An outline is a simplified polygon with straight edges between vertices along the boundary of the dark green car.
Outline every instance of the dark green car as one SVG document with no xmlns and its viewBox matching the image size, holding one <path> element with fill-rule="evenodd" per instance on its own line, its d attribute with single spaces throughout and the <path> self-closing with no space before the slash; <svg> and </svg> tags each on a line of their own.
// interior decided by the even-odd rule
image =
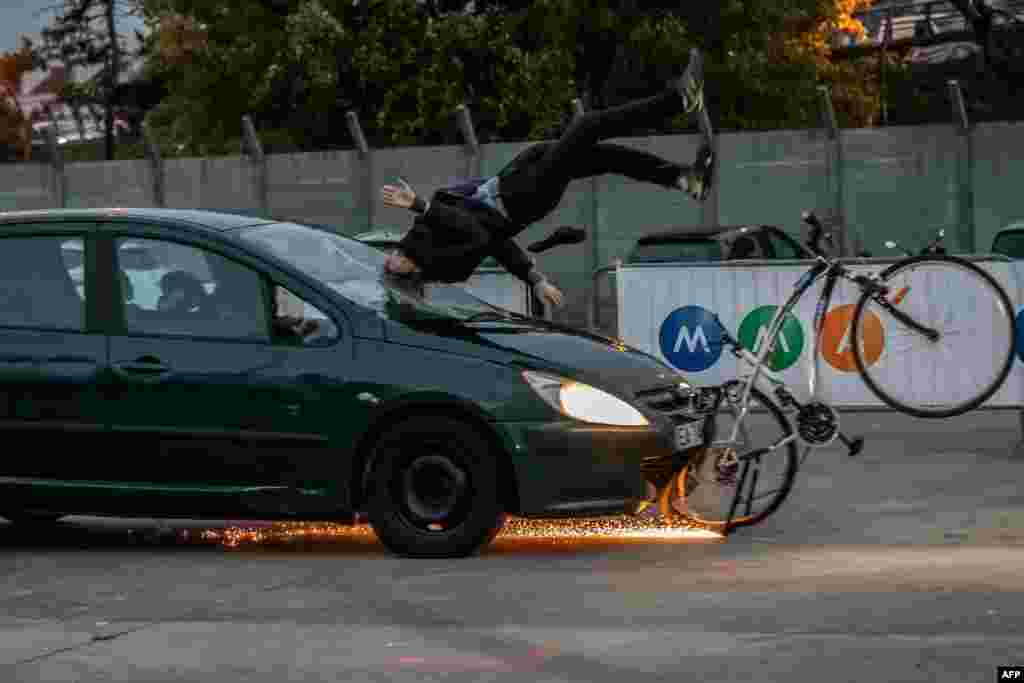
<svg viewBox="0 0 1024 683">
<path fill-rule="evenodd" d="M 453 286 L 431 285 L 425 295 L 407 291 L 380 276 L 385 255 L 368 245 L 307 226 L 207 211 L 126 209 L 0 213 L 0 413 L 7 442 L 0 464 L 0 515 L 13 521 L 39 523 L 70 515 L 353 521 L 364 513 L 384 544 L 398 555 L 438 557 L 468 555 L 493 539 L 506 516 L 585 516 L 623 512 L 646 492 L 640 460 L 669 458 L 687 445 L 678 406 L 690 388 L 676 371 L 650 355 L 611 340 L 497 309 Z"/>
</svg>

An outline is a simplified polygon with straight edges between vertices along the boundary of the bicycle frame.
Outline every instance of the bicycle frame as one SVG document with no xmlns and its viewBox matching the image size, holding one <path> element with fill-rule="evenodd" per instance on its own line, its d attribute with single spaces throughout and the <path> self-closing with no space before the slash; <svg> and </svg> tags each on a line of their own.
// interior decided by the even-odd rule
<svg viewBox="0 0 1024 683">
<path fill-rule="evenodd" d="M 733 354 L 754 370 L 744 379 L 732 380 L 721 386 L 725 389 L 718 394 L 713 413 L 717 413 L 723 397 L 731 403 L 739 406 L 728 440 L 714 440 L 714 436 L 706 436 L 705 446 L 736 446 L 741 430 L 749 442 L 744 423 L 749 412 L 751 394 L 755 385 L 784 414 L 791 406 L 801 411 L 804 407 L 789 393 L 782 379 L 762 378 L 762 372 L 781 332 L 785 320 L 810 288 L 821 279 L 825 280 L 815 311 L 813 323 L 814 335 L 810 349 L 812 360 L 809 376 L 810 402 L 816 402 L 819 370 L 818 347 L 825 316 L 838 280 L 843 279 L 852 282 L 865 294 L 873 297 L 883 309 L 903 324 L 933 341 L 939 338 L 938 332 L 922 325 L 896 307 L 898 303 L 887 299 L 888 289 L 877 277 L 853 274 L 836 259 L 826 257 L 816 247 L 813 251 L 805 246 L 805 252 L 816 261 L 796 282 L 792 292 L 784 304 L 777 308 L 770 322 L 762 347 L 753 353 L 732 336 L 716 316 L 722 342 L 730 346 Z M 726 522 L 727 527 L 732 522 L 744 490 L 751 463 L 799 438 L 798 430 L 794 430 L 773 444 L 733 456 L 744 463 Z M 850 440 L 836 427 L 835 435 L 848 447 L 850 456 L 858 454 L 863 446 L 863 438 Z M 752 487 L 746 502 L 749 515 L 759 470 L 755 468 Z M 803 462 L 816 445 L 804 440 L 804 453 L 797 466 Z M 740 396 L 737 400 L 727 387 L 743 385 Z"/>
<path fill-rule="evenodd" d="M 814 335 L 811 348 L 812 363 L 809 381 L 809 390 L 812 397 L 816 395 L 818 369 L 817 346 L 824 315 L 831 300 L 836 282 L 841 278 L 853 281 L 863 288 L 870 286 L 862 279 L 856 279 L 838 261 L 816 256 L 817 262 L 801 276 L 785 304 L 777 309 L 770 323 L 764 343 L 755 355 L 730 334 L 719 321 L 723 342 L 732 347 L 733 354 L 754 369 L 744 383 L 744 388 L 740 404 L 740 412 L 735 421 L 728 441 L 714 443 L 718 445 L 735 444 L 744 420 L 749 412 L 749 401 L 752 387 L 756 384 L 768 398 L 784 409 L 776 397 L 775 387 L 785 387 L 781 381 L 771 380 L 767 383 L 759 381 L 768 356 L 772 351 L 782 328 L 785 318 L 814 284 L 825 277 L 825 283 L 816 310 L 814 320 Z M 794 435 L 768 447 L 768 452 L 773 451 L 789 442 Z"/>
<path fill-rule="evenodd" d="M 873 295 L 884 310 L 904 325 L 933 341 L 939 337 L 938 332 L 922 325 L 896 307 L 886 296 L 888 289 L 871 277 L 854 275 L 837 260 L 815 255 L 816 263 L 798 279 L 786 303 L 777 309 L 770 323 L 763 346 L 756 355 L 746 348 L 725 329 L 719 319 L 722 341 L 732 347 L 732 353 L 754 369 L 746 380 L 740 403 L 741 407 L 728 442 L 715 442 L 714 446 L 735 444 L 744 420 L 749 411 L 749 399 L 752 387 L 756 385 L 782 409 L 786 408 L 777 398 L 775 389 L 785 389 L 784 383 L 779 380 L 770 379 L 768 384 L 760 380 L 768 355 L 773 350 L 786 316 L 791 313 L 803 296 L 815 283 L 824 278 L 825 282 L 815 312 L 813 323 L 814 333 L 810 348 L 812 360 L 809 382 L 809 392 L 812 399 L 816 396 L 819 370 L 818 345 L 824 317 L 832 298 L 836 282 L 841 279 L 852 282 L 862 290 Z M 772 451 L 789 442 L 788 437 L 767 449 Z"/>
</svg>

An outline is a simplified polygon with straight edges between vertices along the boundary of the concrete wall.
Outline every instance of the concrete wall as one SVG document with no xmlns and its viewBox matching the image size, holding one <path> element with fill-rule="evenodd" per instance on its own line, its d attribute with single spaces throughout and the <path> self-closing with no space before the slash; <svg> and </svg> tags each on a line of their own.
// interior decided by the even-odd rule
<svg viewBox="0 0 1024 683">
<path fill-rule="evenodd" d="M 563 224 L 587 226 L 590 240 L 538 256 L 539 265 L 565 290 L 570 304 L 554 317 L 570 324 L 584 325 L 593 270 L 627 254 L 639 235 L 673 226 L 699 225 L 717 216 L 719 224 L 766 223 L 800 234 L 799 212 L 810 208 L 842 212 L 850 248 L 882 255 L 886 239 L 897 239 L 914 249 L 941 228 L 947 228 L 947 243 L 956 251 L 987 251 L 997 230 L 1014 220 L 1024 220 L 1019 178 L 1024 177 L 1024 123 L 983 123 L 963 136 L 951 125 L 842 130 L 838 146 L 820 130 L 724 134 L 719 137 L 719 185 L 706 206 L 698 206 L 684 194 L 610 175 L 571 184 L 559 208 L 543 221 L 528 228 L 518 239 L 524 246 Z M 385 207 L 378 199 L 379 187 L 401 175 L 423 193 L 458 178 L 494 173 L 530 143 L 485 144 L 475 156 L 462 146 L 373 149 L 364 158 L 356 150 L 267 156 L 264 167 L 246 157 L 167 160 L 164 164 L 165 204 L 172 207 L 268 210 L 272 215 L 331 225 L 346 236 L 379 227 L 405 228 L 412 222 L 410 213 Z M 54 207 L 61 205 L 61 177 L 67 206 L 155 206 L 154 173 L 148 160 L 68 164 L 62 174 L 42 164 L 0 165 L 0 210 Z M 695 135 L 614 139 L 683 163 L 693 159 L 699 142 Z"/>
</svg>

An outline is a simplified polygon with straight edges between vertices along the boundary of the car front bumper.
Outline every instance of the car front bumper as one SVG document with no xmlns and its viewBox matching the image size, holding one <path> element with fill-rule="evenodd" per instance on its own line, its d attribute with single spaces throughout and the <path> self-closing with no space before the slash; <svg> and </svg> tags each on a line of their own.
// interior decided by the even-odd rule
<svg viewBox="0 0 1024 683">
<path fill-rule="evenodd" d="M 500 423 L 512 453 L 520 506 L 516 514 L 527 517 L 574 517 L 624 513 L 635 508 L 637 502 L 646 497 L 646 480 L 640 467 L 645 458 L 671 456 L 670 439 L 653 427 L 617 427 L 565 421 L 554 423 Z"/>
</svg>

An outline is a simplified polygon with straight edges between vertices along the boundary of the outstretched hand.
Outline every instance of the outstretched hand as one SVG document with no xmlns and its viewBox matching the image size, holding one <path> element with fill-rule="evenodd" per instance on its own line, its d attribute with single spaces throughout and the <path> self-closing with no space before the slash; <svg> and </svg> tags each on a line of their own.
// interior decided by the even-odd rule
<svg viewBox="0 0 1024 683">
<path fill-rule="evenodd" d="M 553 307 L 559 307 L 562 305 L 563 295 L 561 291 L 553 285 L 546 281 L 540 281 L 535 287 L 535 292 L 539 298 L 543 301 L 546 306 Z"/>
<path fill-rule="evenodd" d="M 381 195 L 382 201 L 389 206 L 405 209 L 409 209 L 413 204 L 416 198 L 416 194 L 409 185 L 400 179 L 401 187 L 386 185 L 382 188 Z"/>
</svg>

